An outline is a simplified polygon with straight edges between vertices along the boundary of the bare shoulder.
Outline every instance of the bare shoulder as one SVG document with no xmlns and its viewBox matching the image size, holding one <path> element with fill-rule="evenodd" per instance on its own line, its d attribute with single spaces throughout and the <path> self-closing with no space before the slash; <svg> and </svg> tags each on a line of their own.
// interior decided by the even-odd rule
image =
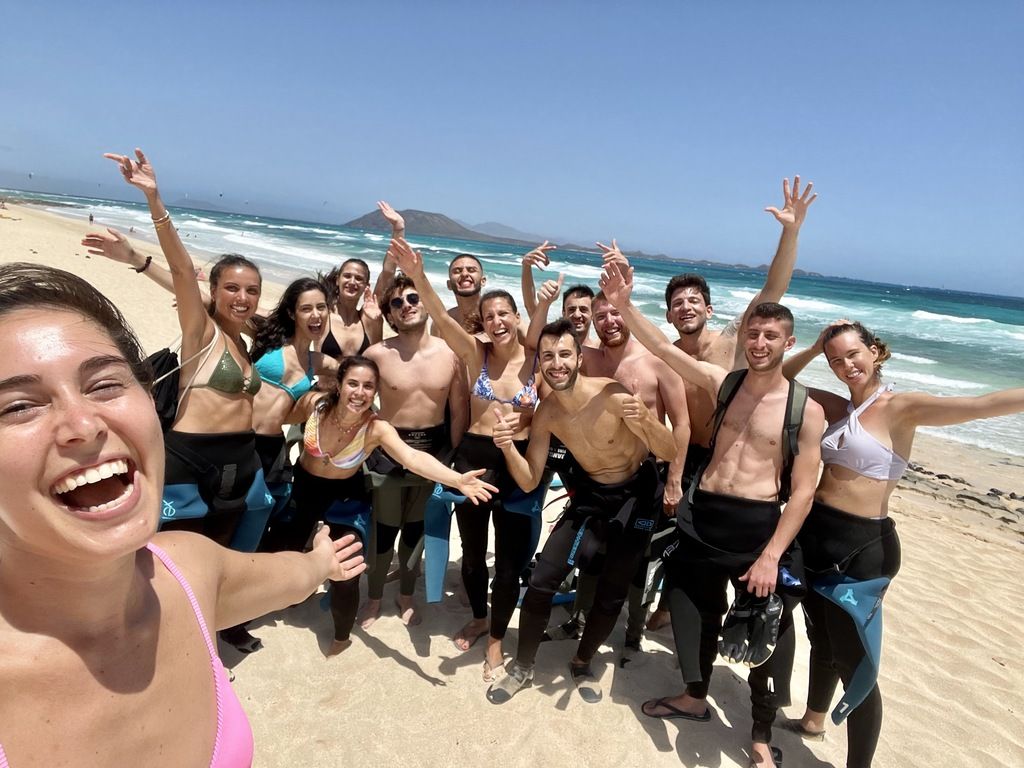
<svg viewBox="0 0 1024 768">
<path fill-rule="evenodd" d="M 812 399 L 808 398 L 804 407 L 803 424 L 803 429 L 808 429 L 819 434 L 824 431 L 825 421 L 824 409 L 819 403 Z"/>
<path fill-rule="evenodd" d="M 220 567 L 222 548 L 210 539 L 199 534 L 182 531 L 164 531 L 154 535 L 152 543 L 165 551 L 171 560 L 184 575 L 191 587 L 199 594 L 210 596 L 216 595 L 220 578 Z"/>
<path fill-rule="evenodd" d="M 375 361 L 378 362 L 385 357 L 387 352 L 391 348 L 388 344 L 388 339 L 371 345 L 363 352 L 363 356 Z"/>
</svg>

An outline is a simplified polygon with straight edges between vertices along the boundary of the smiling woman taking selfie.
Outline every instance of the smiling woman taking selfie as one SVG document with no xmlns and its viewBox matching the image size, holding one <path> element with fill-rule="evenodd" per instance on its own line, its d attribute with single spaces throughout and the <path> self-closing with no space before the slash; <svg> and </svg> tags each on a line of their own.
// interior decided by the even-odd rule
<svg viewBox="0 0 1024 768">
<path fill-rule="evenodd" d="M 212 632 L 304 600 L 324 579 L 349 580 L 365 569 L 353 536 L 332 542 L 326 528 L 317 533 L 312 552 L 255 555 L 232 552 L 204 537 L 185 532 L 157 532 L 164 478 L 164 453 L 160 427 L 148 389 L 150 375 L 136 339 L 116 308 L 84 280 L 63 271 L 27 264 L 0 265 L 0 691 L 0 766 L 66 765 L 249 766 L 252 759 L 252 733 L 211 641 Z"/>
</svg>

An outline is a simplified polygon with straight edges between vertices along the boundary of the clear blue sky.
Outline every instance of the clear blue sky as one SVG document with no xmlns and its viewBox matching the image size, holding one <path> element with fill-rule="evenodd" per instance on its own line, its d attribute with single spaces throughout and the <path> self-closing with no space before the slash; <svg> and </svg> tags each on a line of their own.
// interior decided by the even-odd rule
<svg viewBox="0 0 1024 768">
<path fill-rule="evenodd" d="M 0 29 L 0 183 L 33 177 L 123 198 L 115 171 L 99 153 L 141 145 L 150 154 L 169 198 L 185 192 L 240 208 L 344 222 L 384 198 L 398 207 L 439 211 L 469 223 L 497 221 L 529 231 L 582 241 L 617 237 L 624 247 L 730 262 L 764 263 L 773 251 L 778 227 L 761 208 L 781 201 L 780 178 L 798 171 L 821 192 L 804 228 L 800 266 L 817 271 L 887 281 L 1024 296 L 1024 65 L 1024 3 L 1015 2 L 696 3 L 517 2 L 343 3 L 181 2 L 108 4 L 20 2 L 4 8 Z"/>
</svg>

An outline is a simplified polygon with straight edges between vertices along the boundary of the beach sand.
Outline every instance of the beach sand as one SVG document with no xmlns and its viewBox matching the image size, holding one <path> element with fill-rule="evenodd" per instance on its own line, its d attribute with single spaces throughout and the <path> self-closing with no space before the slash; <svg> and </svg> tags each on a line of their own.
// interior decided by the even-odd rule
<svg viewBox="0 0 1024 768">
<path fill-rule="evenodd" d="M 677 693 L 682 688 L 669 629 L 647 634 L 638 666 L 621 671 L 615 665 L 624 632 L 621 622 L 595 661 L 606 695 L 601 705 L 587 705 L 576 696 L 565 672 L 575 644 L 567 641 L 542 645 L 533 686 L 500 708 L 486 702 L 482 680 L 483 640 L 467 653 L 459 653 L 448 639 L 471 615 L 457 594 L 459 545 L 454 534 L 445 600 L 422 609 L 424 623 L 411 629 L 402 625 L 393 606 L 397 583 L 386 587 L 383 617 L 368 631 L 356 629 L 352 648 L 327 661 L 321 652 L 331 640 L 330 616 L 317 594 L 298 606 L 252 622 L 250 629 L 263 640 L 264 649 L 247 657 L 225 648 L 225 661 L 236 673 L 235 687 L 252 722 L 256 741 L 256 766 L 335 766 L 340 764 L 430 766 L 489 764 L 583 766 L 747 766 L 749 759 L 749 706 L 744 667 L 717 664 L 711 687 L 711 723 L 665 722 L 642 717 L 638 708 L 645 699 Z M 903 566 L 885 601 L 886 636 L 880 680 L 886 717 L 874 765 L 884 768 L 925 765 L 1024 766 L 1024 640 L 1024 622 L 1016 583 L 1024 565 L 1024 500 L 1008 498 L 1010 493 L 1024 495 L 1024 459 L 918 435 L 913 465 L 893 497 L 891 510 L 903 544 Z M 165 345 L 177 335 L 170 295 L 127 267 L 87 255 L 79 242 L 88 225 L 18 204 L 0 212 L 0 262 L 33 261 L 65 268 L 87 277 L 123 310 L 149 352 Z M 786 766 L 844 765 L 846 729 L 830 727 L 825 742 L 806 743 L 780 730 L 773 741 L 784 750 Z M 807 648 L 801 616 L 797 616 L 798 648 L 790 717 L 801 714 L 807 679 Z M 515 617 L 505 645 L 507 655 L 515 651 Z M 564 618 L 563 608 L 554 608 L 553 622 Z M 139 247 L 160 258 L 152 244 Z"/>
</svg>

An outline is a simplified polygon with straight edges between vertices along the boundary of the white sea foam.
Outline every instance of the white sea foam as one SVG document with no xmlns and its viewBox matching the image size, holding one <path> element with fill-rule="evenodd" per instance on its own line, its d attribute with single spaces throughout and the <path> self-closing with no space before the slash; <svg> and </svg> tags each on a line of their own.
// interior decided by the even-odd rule
<svg viewBox="0 0 1024 768">
<path fill-rule="evenodd" d="M 988 388 L 983 384 L 957 379 L 951 379 L 930 374 L 900 370 L 898 371 L 888 371 L 888 378 L 896 382 L 909 381 L 936 389 L 940 392 L 952 390 L 964 391 L 971 390 L 982 390 Z"/>
<path fill-rule="evenodd" d="M 308 260 L 320 264 L 334 264 L 338 259 L 337 255 L 309 248 L 286 244 L 258 234 L 250 234 L 244 237 L 239 234 L 230 234 L 223 237 L 225 241 L 241 245 L 248 249 L 258 249 L 277 254 L 290 256 L 295 258 Z"/>
<path fill-rule="evenodd" d="M 976 324 L 993 322 L 984 318 L 962 317 L 932 313 L 925 310 L 915 310 L 912 314 L 913 317 L 918 319 L 957 323 L 958 324 Z"/>
<path fill-rule="evenodd" d="M 915 356 L 892 351 L 891 355 L 892 359 L 919 365 L 933 365 L 937 364 L 937 361 L 929 358 Z"/>
</svg>

